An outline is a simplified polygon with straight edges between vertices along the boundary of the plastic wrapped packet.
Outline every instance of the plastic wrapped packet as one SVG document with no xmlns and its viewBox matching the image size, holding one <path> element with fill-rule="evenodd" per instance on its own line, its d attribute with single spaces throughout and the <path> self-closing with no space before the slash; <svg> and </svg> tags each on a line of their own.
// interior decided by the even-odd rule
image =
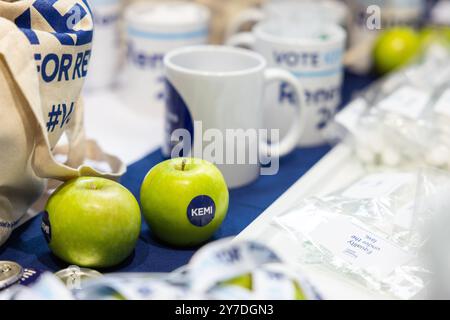
<svg viewBox="0 0 450 320">
<path fill-rule="evenodd" d="M 409 299 L 417 296 L 426 285 L 430 274 L 420 258 L 420 250 L 423 245 L 423 238 L 416 226 L 415 198 L 417 183 L 417 173 L 405 172 L 400 173 L 386 172 L 367 175 L 343 190 L 321 198 L 310 198 L 302 200 L 284 214 L 275 218 L 275 223 L 287 231 L 299 241 L 303 263 L 318 264 L 335 271 L 374 290 L 403 299 Z"/>
<path fill-rule="evenodd" d="M 429 49 L 420 61 L 377 82 L 351 103 L 342 111 L 336 115 L 332 135 L 332 140 L 344 141 L 354 147 L 356 155 L 365 164 L 370 166 L 411 167 L 426 164 L 441 168 L 448 167 L 448 162 L 443 163 L 446 153 L 450 154 L 448 139 L 443 130 L 444 126 L 438 126 L 433 119 L 433 106 L 441 90 L 447 86 L 450 79 L 450 55 L 447 49 L 437 46 Z"/>
<path fill-rule="evenodd" d="M 438 98 L 433 106 L 434 115 L 434 119 L 443 129 L 447 129 L 447 132 L 450 131 L 449 125 L 450 123 L 450 85 L 447 85 L 440 93 Z"/>
<path fill-rule="evenodd" d="M 450 146 L 450 85 L 448 85 L 438 94 L 437 98 L 434 102 L 432 108 L 432 120 L 434 124 L 438 131 L 442 133 L 443 139 Z"/>
<path fill-rule="evenodd" d="M 445 114 L 449 108 L 450 94 L 447 90 L 439 93 L 440 89 L 432 93 L 416 88 L 405 86 L 400 90 L 396 91 L 393 95 L 380 103 L 373 111 L 378 120 L 382 132 L 387 138 L 386 147 L 392 150 L 397 150 L 398 157 L 402 159 L 403 163 L 407 165 L 425 165 L 447 170 L 450 170 L 450 135 L 447 116 Z M 395 164 L 384 160 L 384 165 L 391 165 Z M 404 96 L 404 103 L 395 103 L 402 100 L 400 96 Z M 409 108 L 403 108 L 396 109 L 396 106 L 401 106 L 403 105 Z"/>
<path fill-rule="evenodd" d="M 418 187 L 417 210 L 423 214 L 416 219 L 417 227 L 423 230 L 423 235 L 429 235 L 428 243 L 424 251 L 424 257 L 433 272 L 433 278 L 427 298 L 438 299 L 450 299 L 450 252 L 447 248 L 450 241 L 450 236 L 448 230 L 450 223 L 450 202 L 449 198 L 450 190 L 450 174 L 440 170 L 426 169 L 421 176 Z"/>
</svg>

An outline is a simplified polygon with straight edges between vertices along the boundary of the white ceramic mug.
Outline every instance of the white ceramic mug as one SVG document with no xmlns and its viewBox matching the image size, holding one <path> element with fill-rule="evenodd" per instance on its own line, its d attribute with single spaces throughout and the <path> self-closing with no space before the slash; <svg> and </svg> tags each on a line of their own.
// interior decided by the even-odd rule
<svg viewBox="0 0 450 320">
<path fill-rule="evenodd" d="M 101 89 L 112 85 L 117 78 L 120 53 L 119 40 L 119 28 L 118 23 L 120 12 L 121 4 L 120 0 L 90 0 L 95 29 L 92 45 L 92 52 L 89 65 L 89 71 L 86 80 L 86 88 L 89 90 Z"/>
<path fill-rule="evenodd" d="M 323 25 L 316 35 L 303 36 L 302 31 L 303 26 L 298 24 L 284 24 L 274 20 L 257 24 L 251 32 L 237 34 L 229 39 L 228 44 L 235 46 L 242 46 L 250 48 L 264 56 L 267 60 L 270 67 L 277 67 L 288 71 L 297 77 L 305 90 L 306 110 L 305 109 L 306 126 L 298 144 L 302 146 L 311 146 L 323 144 L 327 141 L 321 132 L 334 115 L 340 103 L 343 74 L 342 60 L 345 46 L 346 34 L 343 28 L 335 24 Z M 264 122 L 265 127 L 280 129 L 282 138 L 286 133 L 286 129 L 292 122 L 295 116 L 291 108 L 283 107 L 287 105 L 292 105 L 296 103 L 291 87 L 285 83 L 279 85 L 270 85 L 265 101 L 267 110 Z"/>
<path fill-rule="evenodd" d="M 302 21 L 309 24 L 311 30 L 316 24 L 330 23 L 339 24 L 346 27 L 348 18 L 348 7 L 342 1 L 328 0 L 305 0 L 301 1 L 297 0 L 274 0 L 266 2 L 261 8 L 253 7 L 242 11 L 232 19 L 227 26 L 226 35 L 227 39 L 242 30 L 242 28 L 250 23 L 255 24 L 259 22 L 270 20 L 289 21 Z"/>
<path fill-rule="evenodd" d="M 295 148 L 304 124 L 301 120 L 304 106 L 302 97 L 304 93 L 296 78 L 288 72 L 278 69 L 268 69 L 266 61 L 261 55 L 248 50 L 223 46 L 193 46 L 174 50 L 166 55 L 164 62 L 167 81 L 166 106 L 166 135 L 163 150 L 166 156 L 175 157 L 193 155 L 215 163 L 222 172 L 230 188 L 246 185 L 255 180 L 261 173 L 261 161 L 249 161 L 263 154 L 277 160 L 279 156 L 285 155 Z M 278 143 L 271 141 L 271 145 L 266 144 L 269 135 L 260 135 L 258 130 L 262 130 L 263 112 L 262 102 L 266 84 L 276 81 L 284 81 L 290 83 L 300 98 L 295 110 L 297 120 L 290 126 L 288 134 Z M 211 146 L 211 135 L 221 136 L 222 140 L 217 142 L 223 149 L 209 154 Z M 249 135 L 239 141 L 229 137 L 240 130 Z M 189 138 L 177 136 L 180 130 L 189 133 Z M 180 153 L 176 148 L 181 145 L 188 148 L 187 152 Z M 238 161 L 242 156 L 246 161 Z"/>
<path fill-rule="evenodd" d="M 163 110 L 164 104 L 164 91 L 163 58 L 166 53 L 175 48 L 192 45 L 207 43 L 209 33 L 210 13 L 208 8 L 200 4 L 178 1 L 166 1 L 162 2 L 140 2 L 132 4 L 126 9 L 125 20 L 127 51 L 123 88 L 126 101 L 134 107 L 140 109 L 158 109 Z"/>
</svg>

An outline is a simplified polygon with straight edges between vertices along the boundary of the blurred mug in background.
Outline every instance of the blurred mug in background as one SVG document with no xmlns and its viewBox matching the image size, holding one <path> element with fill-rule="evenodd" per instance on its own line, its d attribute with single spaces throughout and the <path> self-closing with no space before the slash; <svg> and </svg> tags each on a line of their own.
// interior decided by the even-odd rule
<svg viewBox="0 0 450 320">
<path fill-rule="evenodd" d="M 121 7 L 121 0 L 90 0 L 90 4 L 94 22 L 94 33 L 92 45 L 92 52 L 89 67 L 89 71 L 86 80 L 86 88 L 89 90 L 103 89 L 113 85 L 117 77 L 118 67 L 120 55 L 119 23 L 119 19 Z"/>
<path fill-rule="evenodd" d="M 261 7 L 252 7 L 242 11 L 236 15 L 229 21 L 226 32 L 226 39 L 243 30 L 244 27 L 253 24 L 266 20 L 290 21 L 294 23 L 300 21 L 310 20 L 317 24 L 318 20 L 322 23 L 331 23 L 338 24 L 345 27 L 347 24 L 348 12 L 348 8 L 343 2 L 335 0 L 273 0 L 265 2 Z"/>
<path fill-rule="evenodd" d="M 430 18 L 431 21 L 434 25 L 450 27 L 450 1 L 448 0 L 441 0 L 436 3 L 436 5 L 431 9 Z"/>
<path fill-rule="evenodd" d="M 207 7 L 193 2 L 173 1 L 165 1 L 161 2 L 137 2 L 128 6 L 125 12 L 124 21 L 126 48 L 126 56 L 124 68 L 123 89 L 123 95 L 127 103 L 133 108 L 139 110 L 149 110 L 158 114 L 163 112 L 164 104 L 164 88 L 163 59 L 165 54 L 171 50 L 180 47 L 207 43 L 209 31 L 210 13 Z"/>
</svg>

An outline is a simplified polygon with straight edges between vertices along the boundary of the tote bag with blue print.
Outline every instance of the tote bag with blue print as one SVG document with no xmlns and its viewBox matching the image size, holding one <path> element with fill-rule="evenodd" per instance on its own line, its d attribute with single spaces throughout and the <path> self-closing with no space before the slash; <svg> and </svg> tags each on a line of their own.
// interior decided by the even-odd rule
<svg viewBox="0 0 450 320">
<path fill-rule="evenodd" d="M 121 161 L 115 157 L 102 154 L 93 142 L 84 140 L 83 119 L 83 106 L 80 94 L 88 69 L 93 31 L 93 23 L 91 11 L 86 0 L 31 0 L 9 1 L 0 0 L 0 245 L 4 243 L 14 228 L 21 224 L 25 217 L 29 218 L 29 209 L 43 193 L 48 178 L 64 181 L 81 175 L 100 176 L 116 180 L 126 171 Z M 69 142 L 67 161 L 64 165 L 56 161 L 52 150 L 65 132 Z M 105 173 L 81 164 L 86 157 L 94 158 L 99 156 L 110 165 L 111 172 Z"/>
</svg>

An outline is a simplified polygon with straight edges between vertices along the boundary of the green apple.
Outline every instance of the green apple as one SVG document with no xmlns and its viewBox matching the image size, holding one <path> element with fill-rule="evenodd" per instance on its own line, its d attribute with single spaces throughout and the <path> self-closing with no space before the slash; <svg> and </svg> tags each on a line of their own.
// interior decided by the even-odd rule
<svg viewBox="0 0 450 320">
<path fill-rule="evenodd" d="M 426 27 L 422 29 L 421 29 L 419 33 L 420 40 L 422 47 L 426 47 L 433 43 L 434 43 L 438 42 L 442 40 L 442 35 L 438 28 L 430 27 Z"/>
<path fill-rule="evenodd" d="M 412 28 L 406 27 L 396 27 L 382 32 L 376 41 L 373 52 L 374 62 L 376 70 L 381 73 L 386 73 L 408 64 L 414 57 L 420 53 L 421 45 L 421 41 L 420 37 Z"/>
<path fill-rule="evenodd" d="M 253 290 L 252 276 L 251 273 L 247 273 L 231 279 L 227 280 L 222 283 L 222 285 L 234 285 L 248 290 L 251 291 Z"/>
<path fill-rule="evenodd" d="M 162 241 L 175 246 L 193 246 L 204 242 L 209 239 L 220 226 L 226 215 L 228 208 L 229 195 L 227 186 L 222 174 L 216 166 L 205 160 L 194 158 L 176 158 L 164 161 L 152 168 L 146 176 L 141 187 L 140 199 L 143 214 L 153 234 Z"/>
<path fill-rule="evenodd" d="M 231 279 L 225 281 L 220 284 L 223 285 L 235 285 L 250 291 L 253 291 L 253 286 L 252 275 L 249 273 L 247 273 Z M 296 281 L 292 281 L 292 283 L 294 287 L 295 300 L 305 300 L 307 299 L 303 291 L 300 286 Z"/>
<path fill-rule="evenodd" d="M 422 29 L 421 29 L 419 34 L 422 47 L 425 48 L 432 44 L 436 43 L 438 44 L 449 45 L 450 43 L 450 37 L 449 28 L 447 27 L 426 27 Z"/>
<path fill-rule="evenodd" d="M 81 177 L 69 181 L 60 186 L 50 197 L 45 208 L 42 225 L 42 229 L 52 251 L 57 256 L 68 263 L 86 267 L 94 267 L 99 268 L 112 266 L 121 262 L 131 254 L 139 236 L 141 224 L 140 208 L 138 203 L 130 191 L 118 183 L 107 179 L 94 177 Z"/>
<path fill-rule="evenodd" d="M 442 33 L 445 40 L 448 46 L 449 44 L 450 46 L 450 27 L 446 26 L 445 26 L 443 27 L 442 28 Z"/>
</svg>

